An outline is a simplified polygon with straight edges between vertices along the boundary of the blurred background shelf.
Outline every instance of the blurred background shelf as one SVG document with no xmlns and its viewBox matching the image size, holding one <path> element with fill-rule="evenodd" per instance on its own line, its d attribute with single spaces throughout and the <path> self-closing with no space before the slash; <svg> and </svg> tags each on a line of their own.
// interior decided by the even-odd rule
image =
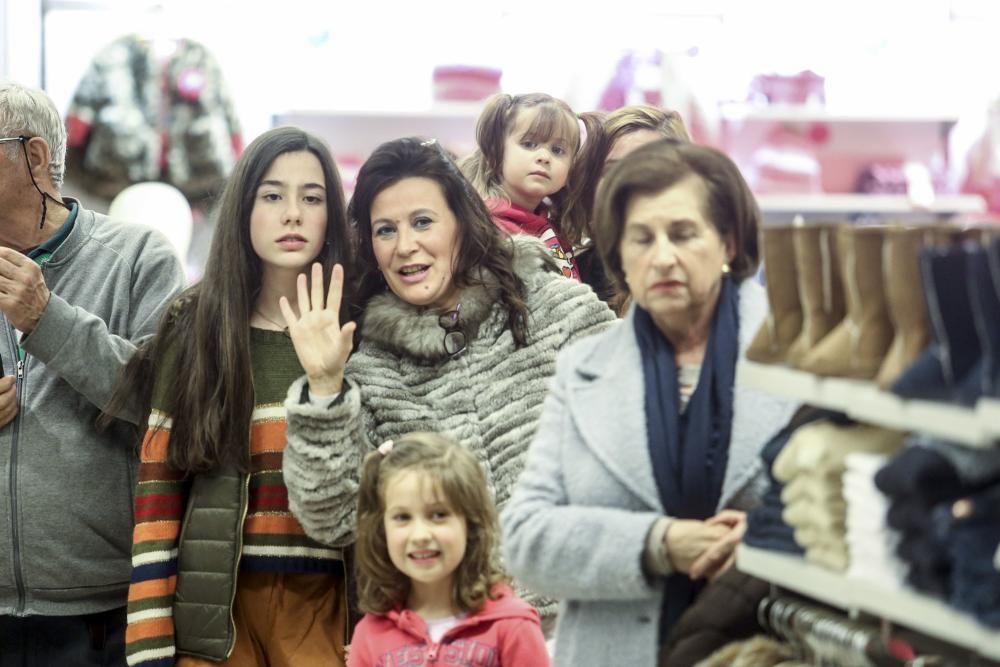
<svg viewBox="0 0 1000 667">
<path fill-rule="evenodd" d="M 272 126 L 293 125 L 316 134 L 326 141 L 335 155 L 351 155 L 363 160 L 380 144 L 386 141 L 407 136 L 417 136 L 437 139 L 441 144 L 461 157 L 471 152 L 475 144 L 475 124 L 482 107 L 482 102 L 470 103 L 444 103 L 422 110 L 390 110 L 382 109 L 362 110 L 292 110 L 273 115 Z"/>
<path fill-rule="evenodd" d="M 803 214 L 858 215 L 864 214 L 894 215 L 923 214 L 948 215 L 962 213 L 981 213 L 987 209 L 983 198 L 977 195 L 941 195 L 936 197 L 926 205 L 916 202 L 904 195 L 829 193 L 827 194 L 765 194 L 757 195 L 758 204 L 764 213 L 796 215 Z"/>
<path fill-rule="evenodd" d="M 922 111 L 917 109 L 894 112 L 890 110 L 869 108 L 852 110 L 832 108 L 821 105 L 772 104 L 768 105 L 755 105 L 735 102 L 719 104 L 720 115 L 727 121 L 755 122 L 812 123 L 875 123 L 895 125 L 902 124 L 929 124 L 949 127 L 958 121 L 960 115 L 955 112 L 946 112 Z"/>
</svg>

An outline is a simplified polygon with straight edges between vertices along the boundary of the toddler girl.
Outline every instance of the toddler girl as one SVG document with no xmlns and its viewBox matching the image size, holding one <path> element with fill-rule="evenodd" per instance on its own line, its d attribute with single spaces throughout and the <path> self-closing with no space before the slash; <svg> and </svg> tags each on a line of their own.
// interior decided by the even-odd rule
<svg viewBox="0 0 1000 667">
<path fill-rule="evenodd" d="M 482 468 L 472 452 L 436 434 L 416 433 L 383 444 L 366 458 L 360 483 L 356 553 L 360 608 L 367 613 L 355 630 L 348 660 L 349 667 L 404 664 L 437 665 L 518 665 L 543 667 L 550 664 L 537 611 L 513 593 L 497 561 L 498 531 L 496 513 Z"/>
<path fill-rule="evenodd" d="M 588 218 L 581 196 L 588 186 L 584 171 L 588 160 L 581 155 L 581 134 L 577 117 L 565 102 L 545 94 L 536 93 L 514 96 L 502 94 L 491 97 L 477 121 L 477 150 L 462 163 L 462 170 L 486 201 L 498 226 L 511 234 L 527 234 L 541 238 L 566 276 L 580 281 L 580 275 L 574 260 L 573 249 L 580 241 Z"/>
</svg>

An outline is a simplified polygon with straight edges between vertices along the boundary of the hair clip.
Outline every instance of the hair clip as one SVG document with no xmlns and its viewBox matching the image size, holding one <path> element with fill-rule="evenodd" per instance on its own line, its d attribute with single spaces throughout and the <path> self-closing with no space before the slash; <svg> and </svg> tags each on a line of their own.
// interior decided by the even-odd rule
<svg viewBox="0 0 1000 667">
<path fill-rule="evenodd" d="M 377 449 L 379 453 L 383 456 L 387 456 L 392 450 L 394 445 L 393 440 L 390 439 L 380 444 Z"/>
<path fill-rule="evenodd" d="M 419 142 L 422 147 L 434 146 L 437 144 L 437 140 L 433 138 Z"/>
</svg>

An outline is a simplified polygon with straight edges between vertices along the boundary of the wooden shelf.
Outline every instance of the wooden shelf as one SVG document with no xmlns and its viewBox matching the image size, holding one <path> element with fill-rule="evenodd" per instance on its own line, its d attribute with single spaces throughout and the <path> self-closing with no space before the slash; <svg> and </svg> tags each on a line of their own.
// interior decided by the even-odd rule
<svg viewBox="0 0 1000 667">
<path fill-rule="evenodd" d="M 742 571 L 786 589 L 841 609 L 866 613 L 976 652 L 991 659 L 1000 659 L 1000 631 L 982 625 L 971 616 L 936 599 L 905 588 L 890 588 L 878 582 L 855 578 L 822 568 L 797 556 L 741 545 L 737 549 L 737 567 Z"/>
<path fill-rule="evenodd" d="M 919 431 L 973 447 L 994 447 L 1000 440 L 1000 401 L 986 399 L 979 402 L 975 409 L 947 403 L 905 399 L 881 390 L 871 381 L 821 377 L 783 366 L 761 364 L 743 360 L 737 366 L 737 383 L 807 404 L 843 412 L 855 419 L 887 428 L 906 431 Z"/>
</svg>

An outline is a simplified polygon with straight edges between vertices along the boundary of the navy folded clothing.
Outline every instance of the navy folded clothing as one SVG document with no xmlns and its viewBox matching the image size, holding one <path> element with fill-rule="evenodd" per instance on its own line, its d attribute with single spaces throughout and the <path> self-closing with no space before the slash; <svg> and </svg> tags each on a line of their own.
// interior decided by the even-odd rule
<svg viewBox="0 0 1000 667">
<path fill-rule="evenodd" d="M 748 513 L 747 520 L 747 528 L 743 538 L 744 543 L 755 547 L 773 550 L 799 555 L 803 555 L 806 551 L 794 540 L 794 529 L 782 519 L 783 507 L 780 497 L 780 492 L 772 488 L 762 499 L 760 504 Z"/>
<path fill-rule="evenodd" d="M 897 548 L 897 554 L 908 566 L 906 581 L 916 589 L 928 594 L 945 599 L 950 598 L 953 567 L 948 551 L 947 545 L 943 540 L 926 535 L 909 535 L 902 538 Z"/>
<path fill-rule="evenodd" d="M 1000 542 L 1000 486 L 996 486 L 954 503 L 951 507 L 952 522 L 947 537 L 947 549 L 952 563 L 951 582 L 951 603 L 956 607 L 971 612 L 982 622 L 993 627 L 1000 627 L 1000 574 L 994 566 L 993 559 Z"/>
<path fill-rule="evenodd" d="M 1000 448 L 974 448 L 924 434 L 915 434 L 908 437 L 908 442 L 928 448 L 940 454 L 950 462 L 962 483 L 970 489 L 985 489 L 1000 482 Z"/>
<path fill-rule="evenodd" d="M 749 512 L 747 518 L 747 527 L 743 541 L 750 546 L 801 555 L 806 551 L 794 540 L 794 529 L 785 522 L 782 517 L 784 506 L 781 500 L 783 485 L 774 478 L 772 470 L 773 464 L 796 430 L 800 427 L 821 419 L 826 419 L 840 424 L 848 420 L 843 414 L 804 405 L 797 411 L 788 424 L 779 432 L 762 448 L 760 456 L 771 483 L 758 505 Z"/>
<path fill-rule="evenodd" d="M 954 567 L 951 578 L 952 590 L 949 602 L 955 607 L 973 614 L 980 622 L 995 628 L 1000 628 L 1000 573 L 992 565 L 990 561 L 963 561 Z"/>
<path fill-rule="evenodd" d="M 926 531 L 935 508 L 940 505 L 947 507 L 948 503 L 940 503 L 933 505 L 925 503 L 919 498 L 906 496 L 892 500 L 886 514 L 886 524 L 891 528 L 905 534 L 921 534 Z"/>
<path fill-rule="evenodd" d="M 875 483 L 879 490 L 893 499 L 910 496 L 919 498 L 925 505 L 932 505 L 947 500 L 954 499 L 966 494 L 968 489 L 961 479 L 952 463 L 939 452 L 921 446 L 909 446 L 899 453 L 884 467 L 876 473 Z"/>
</svg>

